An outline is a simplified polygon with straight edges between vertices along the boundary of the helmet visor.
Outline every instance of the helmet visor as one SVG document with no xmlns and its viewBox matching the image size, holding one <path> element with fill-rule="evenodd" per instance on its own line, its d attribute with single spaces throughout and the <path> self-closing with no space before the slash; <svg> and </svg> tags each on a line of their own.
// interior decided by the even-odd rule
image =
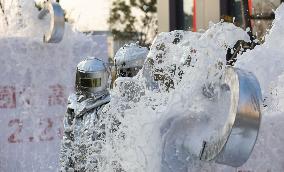
<svg viewBox="0 0 284 172">
<path fill-rule="evenodd" d="M 101 78 L 81 78 L 80 81 L 80 85 L 83 87 L 88 88 L 101 87 Z"/>
<path fill-rule="evenodd" d="M 134 77 L 136 74 L 137 76 L 137 74 L 141 68 L 142 67 L 136 67 L 134 68 L 125 68 L 119 69 L 117 73 L 119 75 L 117 76 L 124 77 Z"/>
</svg>

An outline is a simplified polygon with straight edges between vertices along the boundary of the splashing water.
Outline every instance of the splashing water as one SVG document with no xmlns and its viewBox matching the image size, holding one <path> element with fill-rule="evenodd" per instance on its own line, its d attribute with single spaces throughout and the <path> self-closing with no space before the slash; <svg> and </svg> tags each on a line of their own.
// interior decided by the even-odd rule
<svg viewBox="0 0 284 172">
<path fill-rule="evenodd" d="M 159 34 L 152 45 L 144 67 L 138 76 L 132 80 L 144 92 L 139 101 L 131 101 L 124 99 L 121 95 L 128 91 L 120 87 L 113 89 L 109 112 L 118 116 L 121 123 L 117 133 L 111 133 L 109 139 L 113 142 L 108 155 L 109 159 L 115 157 L 125 171 L 165 171 L 163 163 L 168 164 L 170 168 L 180 167 L 178 171 L 233 171 L 237 169 L 213 163 L 202 162 L 196 159 L 199 155 L 203 140 L 207 140 L 219 132 L 220 125 L 224 122 L 230 102 L 226 99 L 230 93 L 222 93 L 218 87 L 222 75 L 224 71 L 226 50 L 232 47 L 237 40 L 250 40 L 245 32 L 231 24 L 223 23 L 213 24 L 205 33 L 195 33 L 183 31 L 177 31 Z M 276 12 L 276 19 L 272 28 L 266 39 L 266 43 L 258 46 L 253 50 L 249 51 L 238 57 L 237 67 L 253 72 L 260 81 L 263 93 L 268 98 L 263 102 L 269 105 L 263 109 L 263 116 L 259 139 L 248 162 L 238 169 L 246 171 L 284 171 L 284 166 L 282 137 L 283 125 L 283 86 L 283 60 L 284 51 L 283 40 L 284 36 L 283 29 L 284 4 Z M 161 159 L 165 154 L 172 154 L 173 159 Z M 181 149 L 171 148 L 176 146 L 182 147 Z M 124 82 L 130 82 L 128 78 Z"/>
<path fill-rule="evenodd" d="M 200 163 L 197 159 L 199 154 L 204 140 L 209 140 L 218 133 L 226 118 L 230 101 L 227 99 L 230 93 L 221 92 L 218 86 L 225 67 L 225 57 L 228 47 L 233 47 L 235 42 L 239 40 L 249 40 L 248 34 L 232 24 L 224 23 L 217 23 L 204 33 L 196 33 L 184 31 L 175 31 L 168 33 L 162 33 L 158 35 L 153 44 L 148 55 L 145 66 L 136 78 L 132 79 L 127 78 L 124 82 L 131 82 L 138 86 L 142 90 L 143 94 L 139 96 L 139 101 L 126 100 L 122 95 L 129 94 L 138 90 L 127 91 L 123 87 L 115 88 L 112 92 L 112 99 L 109 105 L 111 108 L 108 113 L 118 115 L 121 123 L 117 132 L 109 137 L 112 141 L 112 145 L 109 156 L 109 159 L 116 157 L 122 167 L 126 171 L 166 171 L 162 165 L 164 163 L 178 166 L 181 172 L 187 169 L 203 169 L 207 168 L 212 169 L 217 164 L 212 165 Z M 179 160 L 164 158 L 162 159 L 163 156 L 174 157 Z M 122 132 L 124 136 L 122 140 L 119 136 Z M 182 150 L 174 147 L 183 147 Z"/>
<path fill-rule="evenodd" d="M 284 130 L 283 126 L 284 122 L 284 89 L 283 85 L 284 69 L 284 44 L 283 40 L 284 36 L 284 4 L 282 3 L 275 12 L 276 16 L 273 22 L 273 26 L 265 38 L 265 43 L 254 48 L 255 49 L 240 56 L 236 66 L 250 71 L 254 73 L 258 79 L 260 83 L 264 100 L 264 104 L 262 120 L 258 140 L 250 158 L 243 168 L 249 169 L 255 171 L 284 171 L 284 158 L 283 144 L 284 138 L 282 134 Z"/>
<path fill-rule="evenodd" d="M 30 0 L 5 0 L 0 2 L 4 5 L 4 15 L 0 9 L 0 80 L 0 128 L 1 132 L 0 137 L 0 171 L 4 171 L 8 172 L 15 171 L 39 171 L 43 172 L 58 171 L 59 164 L 59 155 L 62 127 L 62 119 L 66 110 L 66 100 L 69 93 L 73 91 L 75 76 L 75 70 L 78 63 L 84 58 L 88 56 L 95 56 L 99 58 L 107 59 L 107 50 L 105 36 L 90 36 L 79 33 L 73 32 L 70 26 L 65 26 L 65 34 L 63 40 L 58 44 L 45 44 L 42 39 L 43 35 L 49 28 L 49 14 L 42 21 L 37 18 L 39 12 L 34 6 L 34 1 Z M 7 19 L 8 23 L 1 23 Z"/>
<path fill-rule="evenodd" d="M 182 150 L 174 149 L 168 152 L 181 159 L 176 162 L 170 161 L 165 163 L 180 165 L 181 170 L 196 171 L 235 171 L 235 169 L 221 165 L 201 162 L 195 159 L 200 152 L 203 140 L 208 140 L 217 133 L 226 115 L 229 102 L 227 98 L 229 93 L 224 93 L 218 88 L 226 63 L 225 58 L 228 48 L 232 48 L 238 40 L 250 41 L 246 32 L 228 23 L 213 24 L 205 33 L 197 33 L 182 31 L 175 31 L 168 33 L 162 33 L 158 35 L 153 44 L 144 67 L 137 77 L 132 79 L 121 79 L 128 87 L 116 87 L 111 91 L 112 99 L 105 110 L 111 115 L 105 119 L 107 125 L 110 129 L 114 122 L 113 115 L 119 124 L 115 132 L 106 133 L 107 137 L 104 154 L 108 162 L 115 162 L 125 171 L 152 172 L 162 171 L 162 156 L 167 153 L 162 149 L 169 145 L 186 145 Z M 266 38 L 266 43 L 238 57 L 236 66 L 253 72 L 259 79 L 265 99 L 264 104 L 268 106 L 263 109 L 263 116 L 259 139 L 251 157 L 245 165 L 238 169 L 257 171 L 284 171 L 283 127 L 284 121 L 283 115 L 284 95 L 283 83 L 284 71 L 283 55 L 284 53 L 283 34 L 284 4 L 277 9 L 274 25 Z M 2 37 L 18 36 L 24 37 L 25 43 L 20 53 L 26 53 L 30 56 L 28 60 L 32 63 L 34 58 L 41 56 L 49 57 L 53 56 L 72 56 L 67 62 L 74 61 L 78 62 L 79 59 L 73 60 L 77 56 L 81 57 L 94 54 L 90 39 L 79 34 L 75 34 L 68 30 L 62 43 L 57 48 L 53 45 L 41 45 L 42 31 L 34 29 L 40 26 L 47 26 L 48 20 L 40 22 L 34 22 L 36 9 L 23 5 L 21 7 L 16 4 L 7 8 L 9 12 L 4 15 L 0 15 L 1 21 L 8 20 L 9 25 L 1 24 L 0 33 Z M 4 48 L 3 54 L 12 59 L 8 62 L 2 60 L 3 64 L 7 63 L 5 71 L 10 71 L 11 64 L 17 64 L 23 71 L 25 66 L 17 62 L 13 63 L 13 56 L 17 55 L 14 45 L 18 40 L 7 41 L 2 39 Z M 21 17 L 11 17 L 20 11 L 33 9 L 35 11 L 28 13 L 22 13 Z M 56 49 L 55 53 L 48 52 L 44 47 Z M 176 135 L 173 131 L 180 131 L 189 135 Z M 51 64 L 57 65 L 60 69 L 62 65 L 55 60 Z M 106 171 L 114 171 L 109 163 Z M 27 37 L 34 37 L 30 41 L 26 41 Z M 65 78 L 65 74 L 63 73 L 58 77 Z M 133 100 L 133 92 L 137 93 Z M 45 78 L 43 73 L 40 78 Z M 28 4 L 25 0 L 22 4 Z M 73 83 L 68 80 L 67 84 Z"/>
</svg>

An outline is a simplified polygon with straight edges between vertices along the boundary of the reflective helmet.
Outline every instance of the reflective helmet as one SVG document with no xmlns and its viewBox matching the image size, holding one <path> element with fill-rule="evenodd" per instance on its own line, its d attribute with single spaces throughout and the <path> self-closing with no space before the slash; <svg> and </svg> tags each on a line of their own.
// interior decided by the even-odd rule
<svg viewBox="0 0 284 172">
<path fill-rule="evenodd" d="M 116 68 L 116 72 L 118 77 L 131 77 L 135 76 L 138 72 L 143 66 L 144 62 L 149 51 L 148 50 L 146 47 L 142 47 L 140 46 L 136 43 L 130 43 L 132 44 L 127 44 L 120 48 L 117 52 L 114 58 L 114 63 Z"/>
<path fill-rule="evenodd" d="M 76 84 L 75 82 L 76 87 L 76 91 L 82 94 L 88 95 L 89 94 L 98 94 L 103 92 L 107 90 L 108 86 L 108 82 L 109 74 L 110 74 L 106 65 L 103 61 L 97 58 L 92 57 L 86 59 L 82 61 L 77 65 L 76 76 Z"/>
</svg>

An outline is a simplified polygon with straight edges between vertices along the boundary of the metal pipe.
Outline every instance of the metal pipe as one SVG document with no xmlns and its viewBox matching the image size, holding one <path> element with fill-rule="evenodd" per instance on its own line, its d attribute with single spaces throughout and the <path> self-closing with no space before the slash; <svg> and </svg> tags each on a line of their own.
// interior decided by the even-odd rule
<svg viewBox="0 0 284 172">
<path fill-rule="evenodd" d="M 44 5 L 43 9 L 40 12 L 38 16 L 39 19 L 43 19 L 49 12 L 51 17 L 50 23 L 50 27 L 48 32 L 44 34 L 43 41 L 46 43 L 58 43 L 63 39 L 65 24 L 64 12 L 59 4 L 54 2 L 47 1 Z"/>
<path fill-rule="evenodd" d="M 275 18 L 275 14 L 273 13 L 269 13 L 271 14 L 258 14 L 252 15 L 251 14 L 250 19 L 255 20 L 274 20 Z"/>
</svg>

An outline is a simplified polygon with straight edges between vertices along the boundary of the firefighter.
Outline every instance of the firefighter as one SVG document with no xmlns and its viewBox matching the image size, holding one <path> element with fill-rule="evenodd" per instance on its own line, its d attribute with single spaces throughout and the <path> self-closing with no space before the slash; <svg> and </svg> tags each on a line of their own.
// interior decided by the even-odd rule
<svg viewBox="0 0 284 172">
<path fill-rule="evenodd" d="M 132 77 L 136 76 L 136 75 L 143 66 L 144 62 L 149 51 L 148 50 L 146 47 L 139 46 L 137 43 L 130 43 L 132 44 L 127 44 L 120 48 L 116 54 L 114 58 L 114 62 L 116 70 L 116 75 L 119 77 Z"/>
<path fill-rule="evenodd" d="M 137 80 L 133 78 L 142 68 L 144 64 L 144 62 L 149 51 L 146 47 L 139 46 L 137 43 L 130 43 L 132 44 L 127 44 L 120 48 L 116 54 L 114 58 L 114 62 L 116 71 L 117 78 L 114 83 L 115 90 L 116 90 L 120 97 L 126 101 L 132 101 L 137 102 L 144 93 L 144 90 Z"/>
<path fill-rule="evenodd" d="M 75 94 L 70 95 L 68 99 L 67 112 L 64 118 L 64 133 L 62 143 L 60 159 L 61 168 L 60 171 L 69 172 L 102 171 L 106 162 L 103 153 L 103 149 L 105 141 L 106 130 L 105 126 L 107 116 L 103 110 L 104 106 L 110 101 L 110 98 L 108 90 L 109 86 L 109 81 L 108 79 L 110 74 L 106 65 L 102 60 L 95 58 L 88 58 L 80 62 L 77 66 L 75 88 Z"/>
</svg>

